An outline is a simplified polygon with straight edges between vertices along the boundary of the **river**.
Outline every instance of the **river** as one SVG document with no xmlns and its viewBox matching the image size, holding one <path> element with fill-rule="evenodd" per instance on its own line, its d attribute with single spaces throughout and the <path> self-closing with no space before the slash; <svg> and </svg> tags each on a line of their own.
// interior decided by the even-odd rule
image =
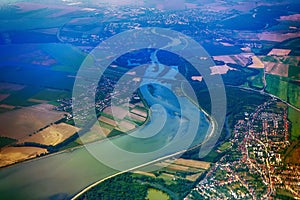
<svg viewBox="0 0 300 200">
<path fill-rule="evenodd" d="M 133 168 L 163 157 L 183 150 L 202 142 L 211 129 L 210 123 L 205 114 L 201 111 L 187 98 L 183 96 L 176 97 L 171 91 L 171 85 L 157 81 L 149 87 L 147 84 L 140 88 L 141 94 L 151 108 L 151 114 L 150 119 L 146 124 L 129 135 L 92 143 L 83 147 L 64 152 L 27 162 L 22 163 L 6 168 L 0 170 L 0 189 L 1 199 L 68 199 L 89 185 L 104 178 L 117 173 L 119 171 L 106 166 L 103 162 L 112 166 L 122 166 L 123 170 Z M 159 72 L 165 67 L 159 63 L 153 63 L 144 74 L 153 77 L 155 76 L 154 71 Z M 162 79 L 174 79 L 175 75 L 174 71 L 170 70 Z M 144 83 L 151 82 L 153 81 L 145 79 Z M 152 70 L 157 66 L 160 70 Z M 93 152 L 93 157 L 87 149 Z M 196 118 L 200 122 L 198 125 Z M 123 153 L 119 151 L 122 148 Z"/>
</svg>

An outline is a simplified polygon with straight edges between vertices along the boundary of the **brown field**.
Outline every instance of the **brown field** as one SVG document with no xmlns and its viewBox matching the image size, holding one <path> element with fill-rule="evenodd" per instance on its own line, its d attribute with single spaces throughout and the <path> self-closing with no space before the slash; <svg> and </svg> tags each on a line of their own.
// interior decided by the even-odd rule
<svg viewBox="0 0 300 200">
<path fill-rule="evenodd" d="M 167 170 L 178 171 L 188 172 L 192 172 L 196 173 L 200 171 L 198 168 L 191 167 L 179 165 L 173 164 L 169 165 L 167 168 Z"/>
<path fill-rule="evenodd" d="M 36 103 L 40 103 L 44 104 L 48 103 L 48 101 L 35 99 L 30 98 L 30 99 L 27 100 L 30 102 Z"/>
<path fill-rule="evenodd" d="M 211 75 L 215 75 L 217 74 L 221 75 L 224 74 L 228 74 L 226 73 L 230 70 L 237 70 L 226 65 L 222 65 L 224 66 L 216 66 L 210 67 L 211 73 Z"/>
<path fill-rule="evenodd" d="M 270 41 L 279 42 L 283 42 L 283 41 L 288 39 L 300 37 L 300 33 L 285 33 L 287 34 L 272 32 L 263 32 L 265 33 L 258 34 L 259 41 L 260 40 Z"/>
<path fill-rule="evenodd" d="M 226 64 L 228 63 L 237 64 L 242 66 L 246 66 L 248 63 L 248 58 L 252 55 L 247 54 L 243 53 L 245 54 L 230 55 L 218 56 L 213 56 L 213 59 L 218 61 L 222 61 L 226 63 Z"/>
<path fill-rule="evenodd" d="M 102 116 L 99 118 L 99 121 L 103 122 L 112 126 L 115 127 L 117 126 L 117 122 L 112 119 Z"/>
<path fill-rule="evenodd" d="M 20 140 L 19 143 L 32 142 L 45 145 L 50 145 L 54 146 L 59 144 L 79 131 L 79 128 L 63 123 L 59 123 L 61 124 L 55 124 L 33 135 Z"/>
<path fill-rule="evenodd" d="M 159 167 L 166 167 L 170 165 L 170 163 L 164 162 L 161 162 L 154 164 Z"/>
<path fill-rule="evenodd" d="M 234 58 L 237 63 L 238 64 L 242 66 L 246 66 L 248 64 L 248 60 L 249 56 L 246 54 L 237 54 L 239 55 L 234 55 Z"/>
<path fill-rule="evenodd" d="M 153 173 L 141 171 L 134 171 L 134 173 L 143 175 L 152 177 L 156 177 Z"/>
<path fill-rule="evenodd" d="M 198 168 L 194 168 L 197 166 L 191 166 L 183 165 L 175 163 L 171 162 L 173 161 L 168 160 L 163 162 L 161 162 L 154 165 L 165 168 L 168 170 L 175 171 L 194 172 L 197 173 L 201 170 Z"/>
<path fill-rule="evenodd" d="M 144 122 L 146 120 L 145 117 L 143 117 L 134 113 L 129 112 L 129 110 L 123 109 L 125 108 L 114 106 L 110 106 L 112 107 L 108 107 L 104 110 L 104 114 L 105 113 L 109 115 L 116 117 L 117 119 L 124 120 L 126 116 L 134 120 Z M 135 128 L 132 123 L 130 123 L 131 125 L 128 124 L 128 122 L 122 122 L 125 124 L 120 124 L 120 126 L 124 126 L 131 130 L 131 129 Z M 131 104 L 131 107 L 134 108 L 134 105 Z"/>
<path fill-rule="evenodd" d="M 140 109 L 133 108 L 135 109 L 130 110 L 132 111 L 130 112 L 141 116 L 146 118 L 147 116 L 147 112 L 139 110 Z"/>
<path fill-rule="evenodd" d="M 136 106 L 144 107 L 144 104 L 141 102 L 134 104 Z"/>
<path fill-rule="evenodd" d="M 202 82 L 203 78 L 202 76 L 192 76 L 191 78 L 192 80 Z"/>
<path fill-rule="evenodd" d="M 21 90 L 25 88 L 25 86 L 16 84 L 6 83 L 0 83 L 0 90 L 8 90 L 17 91 Z"/>
<path fill-rule="evenodd" d="M 126 117 L 129 111 L 121 107 L 113 106 L 109 106 L 111 107 L 107 107 L 104 111 L 104 113 L 111 115 L 117 118 L 122 120 L 123 119 Z"/>
<path fill-rule="evenodd" d="M 4 100 L 5 99 L 11 95 L 9 94 L 0 94 L 0 101 Z"/>
<path fill-rule="evenodd" d="M 226 64 L 229 63 L 236 64 L 235 60 L 232 59 L 231 56 L 227 55 L 223 56 L 213 56 L 213 59 L 218 61 L 222 61 L 226 63 Z"/>
<path fill-rule="evenodd" d="M 132 113 L 129 113 L 129 117 L 133 119 L 134 120 L 144 122 L 146 120 L 145 117 L 140 116 Z"/>
<path fill-rule="evenodd" d="M 0 136 L 9 137 L 15 139 L 19 139 L 23 138 L 32 134 L 38 130 L 62 118 L 66 113 L 62 112 L 59 112 L 51 110 L 53 107 L 52 105 L 44 104 L 33 106 L 7 112 L 0 114 Z"/>
<path fill-rule="evenodd" d="M 15 106 L 5 104 L 1 104 L 0 107 L 1 108 L 7 109 L 11 109 L 11 110 L 15 108 Z"/>
<path fill-rule="evenodd" d="M 274 75 L 276 75 L 284 77 L 288 77 L 289 71 L 289 65 L 280 63 L 266 62 L 264 62 L 266 67 L 266 73 Z"/>
<path fill-rule="evenodd" d="M 47 153 L 47 150 L 42 148 L 32 147 L 8 147 L 0 150 L 0 167 L 6 166 L 12 164 L 32 158 L 34 158 L 43 153 Z"/>
<path fill-rule="evenodd" d="M 225 42 L 220 42 L 220 44 L 223 44 L 221 45 L 228 47 L 233 46 L 235 45 Z"/>
<path fill-rule="evenodd" d="M 285 16 L 281 16 L 279 20 L 284 21 L 300 21 L 300 14 L 292 14 L 294 15 Z"/>
<path fill-rule="evenodd" d="M 130 112 L 129 112 L 125 109 L 121 107 L 109 107 L 104 110 L 104 113 L 108 115 L 113 116 L 117 119 L 116 120 L 109 118 L 105 116 L 101 116 L 99 119 L 99 121 L 109 125 L 116 129 L 117 130 L 124 132 L 127 132 L 132 130 L 136 128 L 137 125 L 132 121 L 125 119 L 127 117 L 134 119 L 134 120 L 143 122 L 146 120 L 145 117 L 139 116 L 142 115 L 146 115 L 147 117 L 147 113 L 137 109 L 136 108 L 134 113 Z M 112 131 L 110 130 L 105 131 L 108 133 Z M 135 114 L 138 113 L 140 114 Z"/>
<path fill-rule="evenodd" d="M 288 56 L 290 54 L 291 50 L 289 49 L 275 49 L 275 48 L 271 50 L 268 54 L 268 56 Z"/>
<path fill-rule="evenodd" d="M 286 160 L 286 163 L 296 164 L 299 165 L 300 163 L 300 146 L 298 143 L 298 146 L 290 152 L 288 156 L 287 155 L 285 162 Z"/>
<path fill-rule="evenodd" d="M 136 128 L 136 126 L 130 122 L 129 122 L 125 120 L 121 121 L 119 124 L 118 122 L 118 126 L 122 128 L 122 129 L 126 131 L 127 129 L 127 131 L 132 130 Z"/>
<path fill-rule="evenodd" d="M 106 138 L 112 130 L 105 128 L 100 126 L 98 122 L 96 122 L 92 127 L 89 132 L 88 132 L 81 136 L 80 137 L 76 142 L 81 143 L 79 144 L 88 143 L 98 141 Z"/>
<path fill-rule="evenodd" d="M 202 173 L 203 172 L 199 173 L 198 173 L 191 175 L 186 176 L 186 179 L 191 181 L 195 182 L 197 179 Z"/>
<path fill-rule="evenodd" d="M 167 166 L 168 171 L 169 170 L 178 171 L 186 171 L 186 172 L 190 170 L 190 168 L 186 166 L 177 165 L 173 164 L 171 164 Z"/>
<path fill-rule="evenodd" d="M 205 169 L 205 170 L 209 168 L 211 163 L 202 161 L 191 160 L 185 159 L 179 158 L 181 159 L 177 159 L 174 163 L 178 165 L 182 165 L 196 168 Z"/>
</svg>

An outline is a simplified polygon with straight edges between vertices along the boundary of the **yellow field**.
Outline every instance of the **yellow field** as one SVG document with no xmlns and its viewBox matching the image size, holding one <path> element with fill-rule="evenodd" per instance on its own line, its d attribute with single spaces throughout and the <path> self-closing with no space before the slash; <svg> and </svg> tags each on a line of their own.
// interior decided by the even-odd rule
<svg viewBox="0 0 300 200">
<path fill-rule="evenodd" d="M 18 140 L 25 137 L 46 126 L 64 117 L 65 112 L 59 112 L 51 110 L 53 106 L 46 104 L 41 104 L 39 105 L 33 106 L 7 112 L 0 114 L 0 136 L 9 137 L 9 138 L 18 139 Z"/>
<path fill-rule="evenodd" d="M 153 173 L 140 171 L 134 171 L 135 174 L 139 174 L 152 177 L 156 177 Z"/>
<path fill-rule="evenodd" d="M 124 119 L 120 121 L 116 121 L 112 119 L 108 118 L 104 116 L 101 116 L 99 119 L 99 121 L 103 122 L 115 128 L 120 131 L 125 132 L 132 130 L 136 128 L 136 125 L 132 122 L 130 122 Z M 120 120 L 119 117 L 118 120 Z"/>
<path fill-rule="evenodd" d="M 264 63 L 260 60 L 261 59 L 256 56 L 252 56 L 252 58 L 251 56 L 253 64 L 248 67 L 250 68 L 254 68 L 263 69 L 264 67 Z"/>
<path fill-rule="evenodd" d="M 203 173 L 201 172 L 202 173 L 197 173 L 192 175 L 186 176 L 186 179 L 194 182 L 198 179 L 197 178 Z"/>
<path fill-rule="evenodd" d="M 42 148 L 32 147 L 8 147 L 0 150 L 0 167 L 6 166 L 12 164 L 32 158 L 34 158 L 44 153 L 47 153 L 47 150 Z"/>
<path fill-rule="evenodd" d="M 64 141 L 68 138 L 75 134 L 78 130 L 79 132 L 79 128 L 63 123 L 59 123 L 61 124 L 55 124 L 33 135 L 20 140 L 19 143 L 30 142 L 38 143 L 41 144 L 46 145 L 50 145 L 54 146 Z"/>
<path fill-rule="evenodd" d="M 110 125 L 114 127 L 118 125 L 117 124 L 116 121 L 113 120 L 103 116 L 102 115 L 99 119 L 99 121 L 103 122 Z"/>
<path fill-rule="evenodd" d="M 89 132 L 88 132 L 81 136 L 80 137 L 76 142 L 82 144 L 82 142 L 87 143 L 93 142 L 106 138 L 112 130 L 102 127 L 99 124 L 99 122 L 96 122 L 92 127 Z"/>
<path fill-rule="evenodd" d="M 205 169 L 205 170 L 209 168 L 211 163 L 202 161 L 191 160 L 185 159 L 179 158 L 181 159 L 177 159 L 174 163 L 174 164 L 187 166 L 195 168 Z"/>
</svg>

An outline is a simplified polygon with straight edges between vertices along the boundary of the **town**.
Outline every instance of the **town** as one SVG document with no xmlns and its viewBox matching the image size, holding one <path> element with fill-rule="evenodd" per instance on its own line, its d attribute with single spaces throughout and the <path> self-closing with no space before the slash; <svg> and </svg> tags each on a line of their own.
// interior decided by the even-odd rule
<svg viewBox="0 0 300 200">
<path fill-rule="evenodd" d="M 291 145 L 289 139 L 288 128 L 289 130 L 289 123 L 287 119 L 286 106 L 274 99 L 273 99 L 259 106 L 253 113 L 245 113 L 245 118 L 238 121 L 234 128 L 234 135 L 230 141 L 229 152 L 216 163 L 209 171 L 206 176 L 186 198 L 187 199 L 269 199 L 281 193 L 288 194 L 298 199 L 300 198 L 300 181 L 299 164 L 296 164 L 284 161 L 287 151 Z"/>
</svg>

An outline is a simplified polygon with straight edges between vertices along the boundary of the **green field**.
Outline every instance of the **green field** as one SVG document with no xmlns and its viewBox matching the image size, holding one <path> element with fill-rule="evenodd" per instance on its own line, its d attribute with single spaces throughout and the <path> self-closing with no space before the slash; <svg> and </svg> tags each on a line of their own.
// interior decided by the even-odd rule
<svg viewBox="0 0 300 200">
<path fill-rule="evenodd" d="M 288 118 L 291 123 L 291 139 L 294 140 L 295 140 L 300 137 L 300 120 L 299 122 L 300 116 L 300 112 L 297 111 L 292 108 L 288 108 Z"/>
<path fill-rule="evenodd" d="M 285 101 L 287 101 L 293 105 L 299 108 L 300 108 L 300 87 L 294 83 L 286 79 L 288 78 L 285 78 L 273 75 L 267 75 L 266 79 L 268 84 L 266 89 L 269 93 L 274 95 Z"/>
<path fill-rule="evenodd" d="M 259 74 L 258 75 L 249 77 L 248 80 L 250 82 L 249 85 L 256 88 L 261 89 L 264 87 L 263 78 L 264 69 L 256 69 L 259 70 Z"/>
<path fill-rule="evenodd" d="M 300 80 L 300 66 L 289 66 L 289 78 L 295 80 Z"/>
<path fill-rule="evenodd" d="M 132 177 L 130 173 L 127 173 L 111 178 L 92 188 L 78 198 L 80 200 L 96 199 L 109 200 L 113 199 L 124 200 L 133 199 L 138 200 L 142 200 L 146 199 L 148 186 L 144 184 L 140 184 L 137 180 L 137 179 Z"/>
<path fill-rule="evenodd" d="M 89 59 L 87 64 L 93 65 L 93 61 L 92 57 L 88 57 L 87 56 L 87 55 L 82 52 L 77 48 L 73 46 L 68 44 L 52 43 L 47 43 L 49 44 L 45 44 L 41 45 L 41 49 L 42 49 L 50 55 L 56 60 L 57 60 L 59 64 L 52 67 L 53 70 L 67 72 L 76 73 L 81 65 L 85 58 Z"/>
<path fill-rule="evenodd" d="M 267 92 L 276 96 L 285 101 L 287 101 L 288 87 L 288 82 L 284 81 L 282 77 L 277 76 L 273 75 L 267 75 L 266 77 L 267 85 L 267 89 L 266 87 Z"/>
<path fill-rule="evenodd" d="M 41 89 L 36 87 L 27 87 L 19 91 L 11 91 L 11 95 L 2 101 L 1 102 L 2 104 L 6 104 L 16 106 L 29 106 L 36 105 L 37 103 L 26 101 L 29 99 L 34 95 L 38 93 Z"/>
<path fill-rule="evenodd" d="M 12 31 L 10 30 L 17 31 L 35 29 L 59 27 L 63 25 L 70 20 L 71 16 L 67 16 L 56 18 L 54 19 L 56 20 L 48 20 L 47 16 L 57 13 L 60 9 L 43 8 L 37 9 L 33 9 L 29 11 L 23 11 L 12 5 L 8 5 L 4 6 L 1 6 L 0 9 L 0 31 L 4 32 L 5 31 Z"/>
<path fill-rule="evenodd" d="M 67 98 L 71 98 L 71 93 L 66 91 L 56 90 L 50 89 L 46 89 L 44 90 L 43 90 L 31 97 L 33 99 L 49 101 L 55 101 L 59 99 Z"/>
<path fill-rule="evenodd" d="M 8 145 L 17 141 L 17 140 L 5 137 L 0 137 L 0 148 L 1 148 Z"/>
<path fill-rule="evenodd" d="M 148 200 L 170 200 L 170 199 L 169 195 L 159 190 L 153 188 L 149 188 L 148 190 L 148 194 L 146 198 Z"/>
<path fill-rule="evenodd" d="M 232 142 L 225 142 L 225 143 L 221 145 L 218 149 L 219 150 L 223 152 L 224 151 L 225 151 L 230 148 L 232 144 L 230 143 Z"/>
</svg>

